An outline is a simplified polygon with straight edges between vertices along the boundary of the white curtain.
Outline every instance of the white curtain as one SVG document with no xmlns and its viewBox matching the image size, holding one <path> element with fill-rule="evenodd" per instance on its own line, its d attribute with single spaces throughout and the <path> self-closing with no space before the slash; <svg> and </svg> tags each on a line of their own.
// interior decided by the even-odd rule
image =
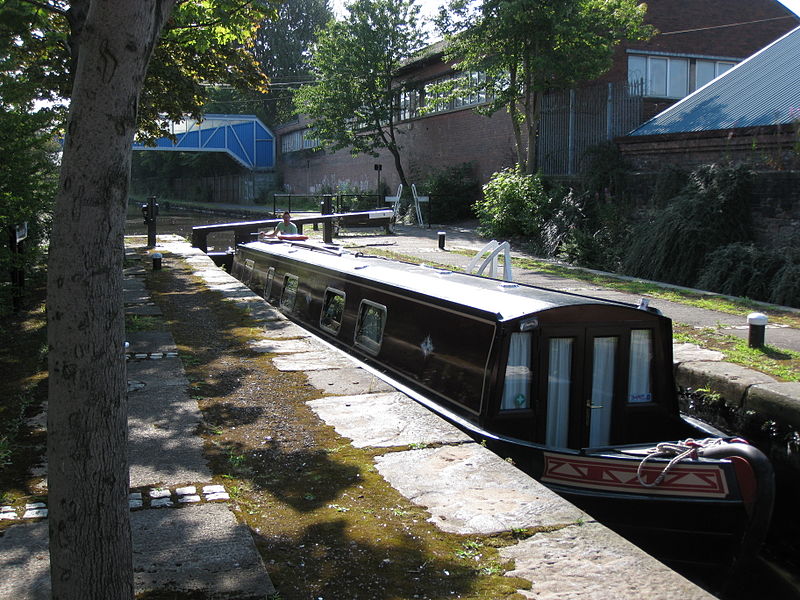
<svg viewBox="0 0 800 600">
<path fill-rule="evenodd" d="M 501 410 L 509 410 L 530 408 L 530 398 L 532 373 L 530 368 L 531 364 L 531 333 L 512 333 L 510 345 L 501 404 Z"/>
<path fill-rule="evenodd" d="M 546 441 L 547 445 L 555 447 L 567 447 L 569 424 L 569 406 L 571 386 L 572 338 L 551 338 L 549 346 L 548 381 L 547 390 L 547 428 Z"/>
<path fill-rule="evenodd" d="M 651 388 L 651 365 L 652 353 L 651 330 L 632 330 L 631 337 L 628 391 L 628 402 L 633 403 L 643 403 L 652 401 Z"/>
<path fill-rule="evenodd" d="M 614 385 L 615 360 L 617 344 L 617 337 L 594 337 L 591 398 L 589 446 L 596 446 L 608 445 L 609 441 Z"/>
</svg>

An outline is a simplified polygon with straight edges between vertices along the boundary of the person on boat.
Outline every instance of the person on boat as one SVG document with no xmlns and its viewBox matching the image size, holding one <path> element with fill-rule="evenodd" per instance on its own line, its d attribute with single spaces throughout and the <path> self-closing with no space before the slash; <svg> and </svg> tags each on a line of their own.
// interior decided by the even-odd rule
<svg viewBox="0 0 800 600">
<path fill-rule="evenodd" d="M 265 237 L 276 237 L 279 235 L 298 235 L 298 229 L 296 225 L 290 221 L 291 217 L 290 213 L 287 211 L 282 214 L 283 221 L 277 224 L 274 230 L 270 233 L 264 234 Z"/>
</svg>

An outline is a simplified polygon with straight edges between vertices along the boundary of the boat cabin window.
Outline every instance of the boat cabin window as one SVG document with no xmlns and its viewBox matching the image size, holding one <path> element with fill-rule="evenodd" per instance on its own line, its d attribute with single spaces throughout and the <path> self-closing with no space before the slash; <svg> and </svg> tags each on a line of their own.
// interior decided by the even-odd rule
<svg viewBox="0 0 800 600">
<path fill-rule="evenodd" d="M 531 333 L 512 333 L 511 338 L 504 382 L 501 410 L 510 410 L 527 409 L 531 407 L 530 399 L 532 375 L 531 366 Z"/>
<path fill-rule="evenodd" d="M 293 311 L 299 282 L 297 276 L 287 274 L 284 278 L 284 282 L 280 302 L 280 308 L 289 312 Z"/>
<path fill-rule="evenodd" d="M 363 299 L 360 306 L 355 336 L 355 344 L 372 354 L 377 355 L 381 345 L 387 312 L 386 307 Z"/>
<path fill-rule="evenodd" d="M 614 394 L 617 350 L 619 338 L 615 336 L 593 337 L 591 393 L 588 408 L 590 413 L 589 446 L 600 446 L 609 444 Z"/>
<path fill-rule="evenodd" d="M 345 293 L 341 291 L 330 288 L 326 290 L 320 318 L 320 327 L 334 334 L 338 334 L 341 324 L 345 303 Z"/>
<path fill-rule="evenodd" d="M 265 300 L 269 301 L 271 294 L 272 286 L 274 278 L 275 271 L 275 267 L 270 267 L 267 274 L 266 282 L 264 288 L 264 292 L 263 296 Z"/>
<path fill-rule="evenodd" d="M 652 401 L 651 380 L 652 346 L 652 333 L 649 329 L 631 330 L 628 387 L 628 403 L 646 403 Z"/>
<path fill-rule="evenodd" d="M 571 375 L 574 338 L 550 338 L 549 343 L 549 352 L 547 386 L 547 428 L 546 441 L 547 445 L 555 447 L 567 447 L 569 430 L 569 408 L 571 392 L 572 375 Z"/>
</svg>

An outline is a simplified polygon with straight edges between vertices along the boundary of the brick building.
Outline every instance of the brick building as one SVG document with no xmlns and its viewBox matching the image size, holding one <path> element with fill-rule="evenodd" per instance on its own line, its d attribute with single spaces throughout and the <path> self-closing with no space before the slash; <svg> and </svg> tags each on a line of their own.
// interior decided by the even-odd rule
<svg viewBox="0 0 800 600">
<path fill-rule="evenodd" d="M 798 25 L 798 17 L 775 0 L 648 0 L 647 20 L 660 32 L 648 42 L 624 45 L 616 50 L 613 68 L 600 79 L 578 90 L 552 95 L 544 109 L 540 132 L 538 167 L 545 173 L 558 175 L 574 173 L 579 167 L 580 157 L 585 148 L 628 132 L 647 119 L 729 69 Z M 480 181 L 485 182 L 493 173 L 515 163 L 513 135 L 508 117 L 502 110 L 490 117 L 477 115 L 472 109 L 483 100 L 479 97 L 463 98 L 442 110 L 420 117 L 415 111 L 415 103 L 424 102 L 424 86 L 454 75 L 452 67 L 444 61 L 441 42 L 428 48 L 418 59 L 407 64 L 396 76 L 417 84 L 420 92 L 401 99 L 402 157 L 410 182 L 419 182 L 434 169 L 471 162 Z M 382 164 L 381 176 L 390 191 L 398 185 L 391 155 L 386 151 L 377 158 L 366 156 L 353 157 L 346 151 L 327 153 L 304 135 L 308 124 L 303 120 L 275 128 L 279 151 L 278 166 L 286 192 L 306 193 L 345 186 L 351 189 L 374 190 L 377 182 L 376 164 Z"/>
<path fill-rule="evenodd" d="M 759 241 L 766 246 L 773 239 L 782 239 L 797 231 L 800 220 L 800 85 L 800 26 L 747 59 L 702 89 L 674 104 L 616 142 L 621 151 L 636 171 L 635 178 L 641 180 L 653 179 L 667 164 L 687 171 L 699 165 L 723 161 L 747 165 L 757 172 L 757 183 L 753 189 L 751 204 Z M 648 188 L 640 183 L 632 188 Z"/>
</svg>

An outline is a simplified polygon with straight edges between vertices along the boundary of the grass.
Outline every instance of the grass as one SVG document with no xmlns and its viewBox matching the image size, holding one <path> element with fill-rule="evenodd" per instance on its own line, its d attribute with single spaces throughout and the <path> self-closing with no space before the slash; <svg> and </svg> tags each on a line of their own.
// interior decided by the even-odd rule
<svg viewBox="0 0 800 600">
<path fill-rule="evenodd" d="M 762 348 L 750 348 L 747 341 L 741 338 L 726 334 L 714 328 L 705 328 L 699 329 L 686 325 L 674 324 L 673 338 L 675 342 L 696 344 L 706 349 L 722 352 L 725 361 L 759 371 L 783 381 L 800 381 L 800 353 L 767 345 Z"/>
</svg>

